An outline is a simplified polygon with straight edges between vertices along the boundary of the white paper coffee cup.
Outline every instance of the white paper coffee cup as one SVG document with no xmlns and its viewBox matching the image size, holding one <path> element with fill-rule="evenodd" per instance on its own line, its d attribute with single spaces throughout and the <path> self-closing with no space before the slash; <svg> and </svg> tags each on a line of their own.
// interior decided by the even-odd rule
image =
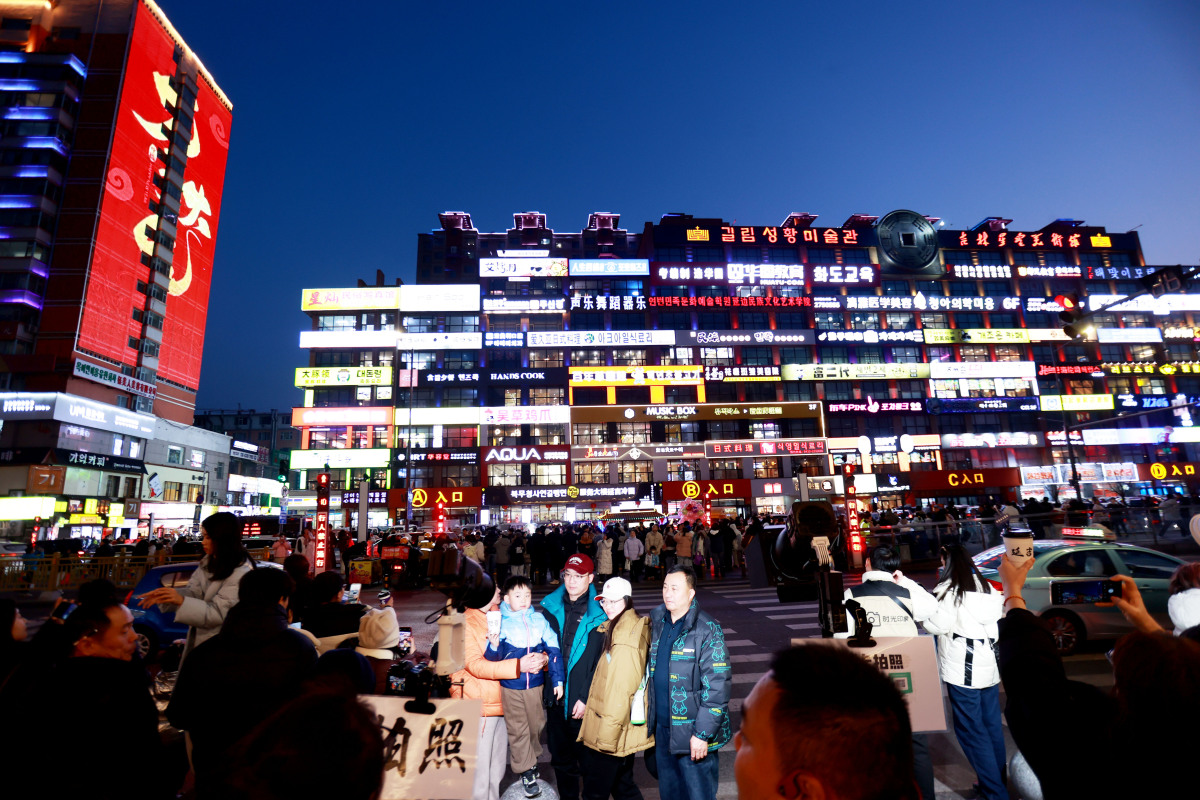
<svg viewBox="0 0 1200 800">
<path fill-rule="evenodd" d="M 1033 537 L 1031 532 L 1018 532 L 1010 531 L 1003 534 L 1002 539 L 1009 561 L 1016 566 L 1021 566 L 1034 557 Z"/>
<path fill-rule="evenodd" d="M 488 636 L 500 634 L 501 624 L 501 612 L 497 610 L 495 611 L 488 611 L 487 614 Z"/>
</svg>

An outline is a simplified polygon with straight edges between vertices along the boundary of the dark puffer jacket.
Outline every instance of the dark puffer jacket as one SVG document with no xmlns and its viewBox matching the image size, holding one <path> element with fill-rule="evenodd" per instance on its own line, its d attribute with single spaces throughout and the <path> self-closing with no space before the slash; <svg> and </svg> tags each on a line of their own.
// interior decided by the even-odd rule
<svg viewBox="0 0 1200 800">
<path fill-rule="evenodd" d="M 732 738 L 729 710 L 732 674 L 721 625 L 709 615 L 700 610 L 694 599 L 684 619 L 683 630 L 671 647 L 670 693 L 672 709 L 656 709 L 652 687 L 656 666 L 656 654 L 668 612 L 663 604 L 651 611 L 652 635 L 649 652 L 650 677 L 646 693 L 648 730 L 654 730 L 657 713 L 667 713 L 671 718 L 669 743 L 665 743 L 671 754 L 682 755 L 690 753 L 690 739 L 693 735 L 708 742 L 709 752 L 717 750 Z"/>
</svg>

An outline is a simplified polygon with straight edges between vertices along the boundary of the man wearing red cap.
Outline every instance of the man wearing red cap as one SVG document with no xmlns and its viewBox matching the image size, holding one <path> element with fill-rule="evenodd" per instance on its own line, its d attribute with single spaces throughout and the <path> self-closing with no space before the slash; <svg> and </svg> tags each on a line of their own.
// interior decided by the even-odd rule
<svg viewBox="0 0 1200 800">
<path fill-rule="evenodd" d="M 565 691 L 561 700 L 555 699 L 552 693 L 544 692 L 544 700 L 549 709 L 547 716 L 547 734 L 560 800 L 578 800 L 580 793 L 579 748 L 583 746 L 577 742 L 582 722 L 582 706 L 586 704 L 590 681 L 583 666 L 577 676 L 574 672 L 586 648 L 588 634 L 608 619 L 599 604 L 595 602 L 596 592 L 593 583 L 594 563 L 588 555 L 580 553 L 568 557 L 561 575 L 562 584 L 540 602 L 540 610 L 557 634 L 567 676 Z"/>
</svg>

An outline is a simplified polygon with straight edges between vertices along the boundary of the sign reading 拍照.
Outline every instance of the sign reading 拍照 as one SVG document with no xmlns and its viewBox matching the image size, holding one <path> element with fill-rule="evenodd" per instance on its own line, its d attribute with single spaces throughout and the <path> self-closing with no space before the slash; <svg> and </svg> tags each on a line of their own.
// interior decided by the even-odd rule
<svg viewBox="0 0 1200 800">
<path fill-rule="evenodd" d="M 933 636 L 899 637 L 874 637 L 875 647 L 850 648 L 847 639 L 835 638 L 799 638 L 791 640 L 792 645 L 845 647 L 877 668 L 891 680 L 904 697 L 907 704 L 913 733 L 946 731 L 946 718 L 942 695 L 942 688 Z"/>
<path fill-rule="evenodd" d="M 360 700 L 372 710 L 380 727 L 384 743 L 384 778 L 380 800 L 406 800 L 411 797 L 426 800 L 449 800 L 472 796 L 482 708 L 481 700 L 463 699 L 431 699 L 432 708 L 425 714 L 410 709 L 411 698 L 396 696 L 360 695 Z"/>
<path fill-rule="evenodd" d="M 94 364 L 79 360 L 74 361 L 73 375 L 92 381 L 111 386 L 143 396 L 151 398 L 156 397 L 157 390 L 154 385 Z"/>
</svg>

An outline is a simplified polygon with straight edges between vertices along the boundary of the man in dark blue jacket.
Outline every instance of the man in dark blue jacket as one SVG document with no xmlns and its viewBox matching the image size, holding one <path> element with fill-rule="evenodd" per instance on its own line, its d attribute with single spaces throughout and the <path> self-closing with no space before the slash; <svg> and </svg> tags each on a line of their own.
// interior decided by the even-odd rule
<svg viewBox="0 0 1200 800">
<path fill-rule="evenodd" d="M 591 558 L 584 554 L 576 554 L 569 557 L 561 574 L 563 584 L 540 602 L 540 609 L 558 636 L 567 677 L 563 700 L 557 700 L 547 691 L 543 696 L 549 711 L 547 715 L 547 735 L 560 798 L 564 800 L 578 800 L 580 793 L 580 780 L 578 749 L 581 745 L 577 743 L 583 716 L 582 708 L 576 708 L 581 698 L 586 705 L 586 691 L 580 688 L 590 684 L 590 676 L 582 665 L 589 633 L 608 619 L 596 599 L 596 589 L 592 586 L 594 566 Z"/>
<path fill-rule="evenodd" d="M 647 724 L 654 729 L 660 797 L 686 800 L 716 800 L 718 779 L 718 750 L 732 738 L 728 707 L 731 693 L 731 672 L 722 626 L 695 603 L 695 573 L 688 567 L 680 565 L 671 569 L 664 578 L 663 592 L 664 604 L 651 611 L 652 634 L 649 654 L 650 678 L 647 695 Z"/>
</svg>

